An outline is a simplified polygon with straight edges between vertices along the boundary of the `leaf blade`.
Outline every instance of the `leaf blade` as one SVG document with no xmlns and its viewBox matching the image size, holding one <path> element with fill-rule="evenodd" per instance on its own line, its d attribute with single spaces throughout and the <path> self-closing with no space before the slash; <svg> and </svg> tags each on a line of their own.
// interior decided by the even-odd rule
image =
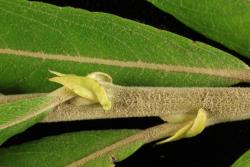
<svg viewBox="0 0 250 167">
<path fill-rule="evenodd" d="M 49 110 L 46 110 L 42 112 L 40 112 L 41 106 L 42 106 L 46 105 L 49 101 L 50 98 L 46 96 L 41 96 L 43 97 L 36 97 L 36 98 L 20 100 L 12 103 L 2 104 L 0 104 L 0 145 L 4 142 L 9 138 L 18 133 L 20 133 L 27 129 L 29 127 L 40 121 L 47 115 L 48 111 Z"/>
<path fill-rule="evenodd" d="M 66 89 L 67 88 L 62 87 L 46 95 L 42 94 L 40 96 L 36 96 L 30 97 L 17 100 L 13 99 L 15 100 L 12 102 L 5 102 L 3 101 L 7 100 L 7 96 L 3 97 L 2 96 L 3 102 L 3 103 L 0 102 L 0 145 L 9 138 L 14 135 L 22 132 L 31 126 L 40 121 L 50 112 L 48 111 L 53 111 L 53 108 L 66 101 L 76 96 Z"/>
<path fill-rule="evenodd" d="M 250 58 L 250 35 L 249 31 L 250 27 L 249 21 L 250 13 L 250 6 L 249 1 L 245 0 L 236 1 L 232 0 L 229 1 L 225 0 L 190 1 L 174 0 L 176 1 L 156 0 L 147 0 L 159 8 L 173 15 L 179 20 L 188 26 L 206 36 L 239 53 L 243 56 Z"/>
<path fill-rule="evenodd" d="M 250 164 L 250 150 L 246 151 L 243 155 L 241 155 L 239 159 L 236 160 L 232 166 L 233 167 L 248 167 Z"/>
<path fill-rule="evenodd" d="M 96 151 L 101 150 L 110 145 L 138 132 L 138 130 L 125 130 L 104 130 L 88 131 L 69 133 L 56 136 L 52 136 L 44 138 L 39 140 L 26 143 L 8 148 L 0 148 L 0 165 L 13 167 L 18 165 L 19 166 L 39 166 L 65 166 L 71 164 L 75 161 L 82 158 L 95 153 Z M 115 151 L 113 155 L 120 158 L 124 158 L 128 156 L 142 145 L 142 143 L 134 145 L 126 151 L 125 149 L 121 148 Z M 108 165 L 112 164 L 112 158 L 110 154 L 105 154 L 104 156 L 98 157 L 98 156 L 92 161 L 90 160 L 86 165 L 92 166 L 97 163 L 98 165 L 102 162 L 107 163 L 101 165 Z M 31 158 L 35 161 L 30 161 Z"/>
<path fill-rule="evenodd" d="M 209 74 L 204 74 L 204 71 L 209 71 L 218 69 L 235 70 L 249 70 L 248 66 L 234 57 L 224 52 L 206 45 L 186 39 L 177 35 L 128 20 L 117 17 L 109 14 L 87 12 L 87 11 L 70 8 L 60 8 L 41 3 L 11 0 L 13 1 L 0 1 L 1 19 L 0 23 L 3 28 L 0 30 L 4 40 L 0 41 L 0 69 L 5 69 L 0 71 L 0 76 L 6 76 L 5 80 L 0 82 L 0 90 L 5 93 L 12 89 L 21 92 L 47 92 L 56 88 L 56 85 L 43 80 L 51 75 L 46 70 L 51 69 L 68 73 L 74 73 L 80 75 L 95 71 L 102 71 L 111 75 L 117 83 L 122 85 L 153 86 L 227 86 L 240 82 L 240 79 L 231 79 L 216 76 L 218 72 L 213 72 L 213 75 Z M 192 73 L 184 70 L 186 68 L 204 68 L 203 72 Z M 15 65 L 11 70 L 8 65 L 11 60 Z M 12 54 L 5 51 L 12 51 Z M 181 66 L 181 70 L 177 69 Z M 163 67 L 157 67 L 163 65 Z"/>
</svg>

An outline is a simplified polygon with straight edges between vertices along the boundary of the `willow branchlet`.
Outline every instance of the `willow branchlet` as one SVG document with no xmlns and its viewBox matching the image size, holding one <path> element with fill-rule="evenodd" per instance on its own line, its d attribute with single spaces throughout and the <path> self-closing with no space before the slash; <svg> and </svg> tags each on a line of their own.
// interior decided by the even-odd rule
<svg viewBox="0 0 250 167">
<path fill-rule="evenodd" d="M 112 78 L 107 74 L 100 72 L 94 72 L 84 77 L 71 74 L 64 74 L 54 71 L 50 71 L 57 76 L 49 80 L 63 85 L 67 89 L 75 93 L 77 96 L 66 104 L 65 103 L 58 106 L 43 122 L 50 122 L 67 121 L 87 119 L 112 118 L 126 117 L 142 117 L 159 116 L 169 124 L 172 125 L 182 125 L 170 137 L 158 143 L 162 143 L 177 140 L 186 137 L 192 137 L 200 133 L 208 126 L 218 123 L 241 120 L 250 118 L 250 88 L 182 88 L 160 87 L 131 87 L 119 86 L 112 83 Z M 154 138 L 159 140 L 159 136 Z M 165 136 L 160 135 L 161 138 Z"/>
</svg>

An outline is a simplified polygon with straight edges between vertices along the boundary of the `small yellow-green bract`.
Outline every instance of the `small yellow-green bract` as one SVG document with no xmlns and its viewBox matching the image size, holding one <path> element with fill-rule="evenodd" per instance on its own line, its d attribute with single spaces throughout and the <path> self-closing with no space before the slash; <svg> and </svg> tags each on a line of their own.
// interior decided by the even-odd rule
<svg viewBox="0 0 250 167">
<path fill-rule="evenodd" d="M 178 130 L 177 131 L 174 135 L 169 138 L 168 138 L 165 140 L 158 142 L 158 144 L 162 144 L 164 143 L 173 141 L 178 140 L 182 138 L 187 138 L 195 136 L 199 134 L 205 129 L 207 121 L 207 118 L 206 111 L 202 108 L 198 110 L 197 114 L 191 121 L 187 121 L 187 122 L 183 127 Z"/>
<path fill-rule="evenodd" d="M 112 81 L 111 77 L 108 74 L 97 72 L 97 75 L 94 74 L 96 73 L 92 73 L 85 77 L 73 75 L 71 74 L 64 74 L 57 72 L 53 71 L 49 71 L 52 73 L 57 75 L 57 77 L 50 78 L 49 80 L 53 82 L 55 82 L 61 84 L 81 97 L 85 98 L 93 102 L 99 102 L 102 106 L 104 110 L 108 110 L 111 109 L 111 102 L 108 97 L 104 87 L 100 83 L 102 79 L 99 78 L 103 78 L 103 82 L 107 82 L 107 79 L 110 83 Z M 92 77 L 95 76 L 99 76 L 97 80 Z"/>
</svg>

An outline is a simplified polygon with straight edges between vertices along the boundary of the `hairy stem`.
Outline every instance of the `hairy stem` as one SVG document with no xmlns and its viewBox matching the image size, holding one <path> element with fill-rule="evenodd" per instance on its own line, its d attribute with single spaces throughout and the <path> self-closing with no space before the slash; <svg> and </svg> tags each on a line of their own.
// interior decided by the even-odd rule
<svg viewBox="0 0 250 167">
<path fill-rule="evenodd" d="M 86 119 L 97 119 L 127 117 L 145 117 L 158 116 L 162 118 L 165 118 L 172 115 L 196 112 L 201 108 L 206 110 L 208 118 L 208 125 L 212 124 L 230 121 L 242 120 L 250 118 L 250 88 L 183 88 L 139 87 L 126 87 L 110 85 L 104 85 L 112 102 L 112 108 L 108 111 L 104 111 L 101 106 L 97 104 L 91 105 L 81 105 L 76 99 L 58 106 L 44 121 L 47 122 L 68 121 Z"/>
<path fill-rule="evenodd" d="M 44 121 L 45 122 L 71 121 L 75 120 L 92 119 L 118 118 L 137 117 L 145 117 L 158 116 L 164 119 L 172 115 L 196 112 L 201 108 L 207 111 L 208 125 L 224 122 L 241 120 L 250 118 L 250 88 L 175 88 L 153 87 L 125 87 L 109 84 L 104 85 L 108 95 L 112 103 L 112 109 L 105 112 L 99 104 L 91 104 L 85 105 L 83 100 L 78 100 L 81 98 L 75 98 L 56 107 L 48 116 Z M 10 102 L 18 99 L 42 95 L 45 94 L 31 94 L 33 95 L 5 96 L 0 96 L 0 103 Z"/>
</svg>

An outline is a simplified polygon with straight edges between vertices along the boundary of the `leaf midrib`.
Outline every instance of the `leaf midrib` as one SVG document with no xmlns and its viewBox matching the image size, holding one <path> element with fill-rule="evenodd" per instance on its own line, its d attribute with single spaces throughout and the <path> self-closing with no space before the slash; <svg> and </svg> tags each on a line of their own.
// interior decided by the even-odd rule
<svg viewBox="0 0 250 167">
<path fill-rule="evenodd" d="M 203 74 L 205 75 L 221 77 L 230 79 L 237 80 L 244 82 L 249 82 L 250 80 L 250 69 L 234 69 L 236 70 L 230 69 L 218 69 L 199 67 L 192 67 L 176 65 L 162 64 L 152 63 L 140 61 L 127 61 L 108 59 L 88 57 L 82 55 L 80 56 L 75 56 L 59 54 L 51 54 L 38 52 L 34 52 L 22 50 L 18 50 L 5 48 L 0 48 L 0 54 L 11 55 L 22 57 L 28 57 L 41 59 L 45 60 L 68 61 L 80 63 L 93 64 L 112 66 L 130 68 L 135 68 L 153 70 L 167 72 L 189 73 L 198 74 Z"/>
<path fill-rule="evenodd" d="M 170 136 L 178 129 L 184 125 L 183 123 L 178 124 L 174 124 L 162 123 L 164 124 L 157 125 L 147 129 L 139 131 L 133 135 L 118 141 L 113 144 L 112 144 L 94 152 L 78 160 L 76 160 L 67 165 L 67 167 L 74 167 L 83 166 L 83 165 L 104 155 L 106 155 L 111 152 L 122 147 L 139 141 L 145 144 L 154 141 Z"/>
<path fill-rule="evenodd" d="M 128 145 L 141 139 L 143 139 L 143 133 L 139 133 L 137 134 L 136 134 L 121 140 L 116 142 L 115 143 L 105 147 L 102 149 L 96 151 L 86 156 L 81 159 L 74 161 L 66 166 L 67 167 L 74 167 L 81 166 L 88 162 L 104 155 L 114 150 L 123 146 Z"/>
</svg>

